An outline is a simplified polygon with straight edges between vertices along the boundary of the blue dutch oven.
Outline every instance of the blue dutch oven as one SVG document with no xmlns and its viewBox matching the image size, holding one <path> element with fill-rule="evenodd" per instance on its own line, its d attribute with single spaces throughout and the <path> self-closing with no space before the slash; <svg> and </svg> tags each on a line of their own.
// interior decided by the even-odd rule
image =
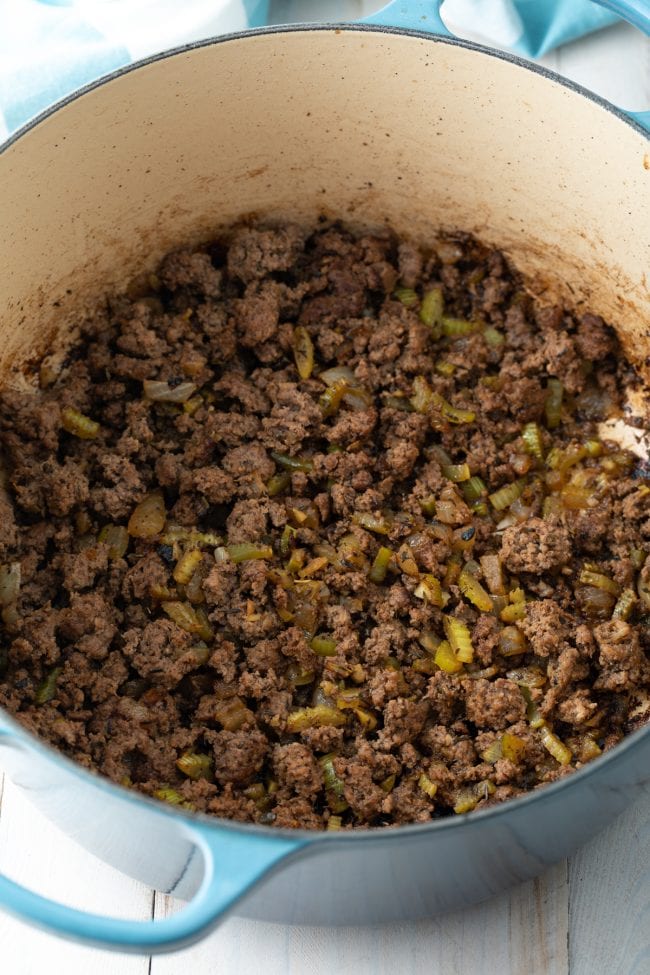
<svg viewBox="0 0 650 975">
<path fill-rule="evenodd" d="M 0 151 L 0 256 L 4 272 L 0 287 L 0 371 L 5 382 L 18 382 L 21 364 L 64 343 L 73 320 L 97 294 L 123 287 L 134 267 L 150 269 L 171 246 L 198 241 L 246 213 L 311 220 L 324 211 L 355 225 L 382 225 L 424 240 L 440 227 L 462 227 L 506 250 L 539 294 L 587 303 L 614 323 L 627 352 L 647 374 L 650 248 L 650 113 L 626 113 L 552 73 L 512 56 L 454 39 L 439 18 L 439 3 L 395 3 L 360 24 L 274 28 L 252 31 L 178 49 L 117 72 L 73 95 L 18 132 Z M 183 948 L 205 935 L 231 912 L 284 923 L 363 924 L 429 916 L 478 901 L 537 874 L 571 853 L 619 814 L 650 780 L 650 728 L 645 728 L 567 778 L 518 799 L 477 813 L 394 829 L 325 834 L 237 824 L 163 806 L 92 775 L 27 733 L 9 715 L 0 713 L 0 758 L 11 776 L 45 815 L 97 856 L 149 886 L 189 901 L 183 910 L 164 921 L 140 922 L 90 915 L 40 896 L 0 877 L 0 905 L 23 920 L 65 937 L 118 950 L 147 953 Z M 650 33 L 647 2 L 602 3 Z"/>
</svg>

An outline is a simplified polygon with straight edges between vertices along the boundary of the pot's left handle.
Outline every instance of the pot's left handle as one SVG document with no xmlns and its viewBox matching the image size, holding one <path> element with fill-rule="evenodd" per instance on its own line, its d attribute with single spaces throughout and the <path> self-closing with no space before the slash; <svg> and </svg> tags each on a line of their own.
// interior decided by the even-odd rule
<svg viewBox="0 0 650 975">
<path fill-rule="evenodd" d="M 308 841 L 264 834 L 260 835 L 202 823 L 186 823 L 188 837 L 203 857 L 204 874 L 200 888 L 187 906 L 172 916 L 161 921 L 134 921 L 91 914 L 67 906 L 40 895 L 0 875 L 0 907 L 22 920 L 53 934 L 90 945 L 130 953 L 149 954 L 173 951 L 192 945 L 220 923 L 237 902 L 280 863 L 306 846 Z"/>
<path fill-rule="evenodd" d="M 298 850 L 302 844 L 295 841 L 241 834 L 213 827 L 189 829 L 194 842 L 202 851 L 205 863 L 204 878 L 199 890 L 190 903 L 178 913 L 161 921 L 134 921 L 86 913 L 44 897 L 0 875 L 0 907 L 24 921 L 49 933 L 92 946 L 118 951 L 145 955 L 175 951 L 192 945 L 218 926 L 239 900 L 279 863 Z"/>
<path fill-rule="evenodd" d="M 444 0 L 393 0 L 384 7 L 360 21 L 360 23 L 390 27 L 394 27 L 430 33 L 445 38 L 455 37 L 444 24 L 440 12 Z M 650 36 L 650 8 L 647 0 L 592 0 L 606 8 L 640 29 L 646 34 Z M 624 110 L 626 115 L 650 133 L 650 111 L 634 111 Z"/>
</svg>

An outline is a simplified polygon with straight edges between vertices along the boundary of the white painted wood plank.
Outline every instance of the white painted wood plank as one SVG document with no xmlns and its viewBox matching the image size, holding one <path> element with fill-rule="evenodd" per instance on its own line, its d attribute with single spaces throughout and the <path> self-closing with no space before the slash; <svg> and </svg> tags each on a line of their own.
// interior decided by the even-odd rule
<svg viewBox="0 0 650 975">
<path fill-rule="evenodd" d="M 633 110 L 650 109 L 650 40 L 630 25 L 620 24 L 606 30 L 597 32 L 579 41 L 558 49 L 558 70 L 564 75 L 601 95 L 620 107 Z"/>
<path fill-rule="evenodd" d="M 151 918 L 152 896 L 150 891 L 104 864 L 86 852 L 47 821 L 4 776 L 4 790 L 0 793 L 0 871 L 30 888 L 71 905 L 102 914 L 111 914 L 142 920 Z M 149 959 L 108 953 L 71 944 L 32 929 L 0 912 L 0 943 L 2 954 L 0 970 L 7 975 L 37 975 L 41 972 L 55 975 L 148 975 Z"/>
<path fill-rule="evenodd" d="M 570 866 L 570 951 L 571 975 L 593 975 L 600 972 L 610 975 L 648 975 L 650 971 L 650 788 L 647 795 L 616 821 L 601 837 L 589 844 L 574 857 Z"/>
<path fill-rule="evenodd" d="M 320 2 L 309 2 L 309 0 L 271 0 L 269 15 L 270 23 L 329 22 L 349 21 L 362 16 L 362 7 L 365 0 L 320 0 Z M 382 2 L 376 2 L 375 8 L 382 6 Z"/>
<path fill-rule="evenodd" d="M 153 958 L 150 975 L 176 975 L 180 970 L 196 973 L 235 972 L 239 975 L 259 975 L 261 958 L 265 975 L 329 975 L 333 972 L 354 972 L 358 975 L 393 975 L 401 971 L 421 975 L 448 975 L 453 972 L 510 975 L 568 975 L 567 928 L 568 907 L 566 863 L 561 863 L 537 880 L 473 908 L 434 919 L 405 924 L 360 928 L 288 927 L 232 918 L 202 943 L 177 957 Z M 168 897 L 156 897 L 156 916 L 163 918 L 181 906 Z"/>
</svg>

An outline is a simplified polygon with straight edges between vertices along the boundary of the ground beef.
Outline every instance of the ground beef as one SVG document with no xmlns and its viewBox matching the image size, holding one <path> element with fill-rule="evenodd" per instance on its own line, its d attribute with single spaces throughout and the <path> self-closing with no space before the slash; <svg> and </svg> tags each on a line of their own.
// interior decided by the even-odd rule
<svg viewBox="0 0 650 975">
<path fill-rule="evenodd" d="M 343 794 L 355 816 L 364 821 L 373 821 L 387 804 L 387 794 L 378 784 L 373 781 L 371 768 L 361 762 L 338 759 L 336 765 L 336 770 L 345 784 Z"/>
<path fill-rule="evenodd" d="M 173 670 L 175 663 L 185 655 L 191 646 L 191 636 L 170 620 L 161 619 L 146 624 L 142 630 L 138 629 L 126 630 L 123 639 L 123 653 L 138 674 L 144 678 L 156 677 L 161 681 L 169 682 L 168 673 Z"/>
<path fill-rule="evenodd" d="M 309 798 L 316 796 L 323 786 L 323 779 L 320 769 L 312 751 L 306 746 L 296 742 L 285 745 L 277 745 L 274 750 L 273 761 L 275 772 L 280 783 Z"/>
<path fill-rule="evenodd" d="M 0 557 L 6 557 L 8 553 L 16 547 L 17 539 L 17 527 L 15 521 L 13 504 L 0 493 Z"/>
<path fill-rule="evenodd" d="M 526 606 L 526 615 L 519 625 L 527 639 L 532 652 L 538 656 L 542 657 L 557 656 L 571 633 L 567 625 L 570 621 L 567 614 L 563 612 L 557 603 L 550 599 L 530 601 Z"/>
<path fill-rule="evenodd" d="M 214 267 L 208 253 L 187 251 L 169 254 L 162 263 L 159 273 L 161 282 L 172 291 L 183 289 L 193 290 L 203 297 L 216 297 L 220 292 L 221 271 Z"/>
<path fill-rule="evenodd" d="M 569 562 L 571 555 L 569 533 L 563 525 L 550 523 L 539 518 L 532 517 L 520 525 L 508 527 L 503 535 L 501 554 L 504 565 L 514 573 L 522 572 L 537 573 L 548 571 L 557 571 Z"/>
<path fill-rule="evenodd" d="M 594 632 L 599 650 L 599 662 L 602 670 L 594 685 L 598 688 L 611 691 L 624 690 L 647 681 L 649 673 L 650 663 L 641 646 L 639 633 L 626 622 L 616 619 L 596 627 Z"/>
<path fill-rule="evenodd" d="M 491 728 L 497 730 L 505 729 L 509 725 L 524 717 L 525 713 L 525 702 L 518 688 L 512 681 L 500 678 L 493 681 L 481 679 L 469 682 L 466 694 L 466 713 L 469 720 L 479 728 Z"/>
<path fill-rule="evenodd" d="M 565 775 L 650 720 L 650 508 L 647 465 L 598 436 L 597 422 L 621 407 L 625 385 L 636 380 L 609 326 L 595 314 L 537 305 L 503 257 L 462 233 L 424 248 L 385 232 L 360 237 L 325 222 L 317 228 L 240 226 L 204 247 L 171 253 L 149 279 L 152 291 L 105 302 L 67 355 L 46 360 L 34 382 L 0 394 L 0 592 L 3 632 L 0 647 L 0 706 L 82 765 L 159 799 L 222 817 L 292 828 L 329 829 L 421 822 L 510 799 Z M 563 763 L 544 745 L 543 722 L 566 747 Z M 427 315 L 425 295 L 436 288 L 446 317 Z M 163 385 L 164 399 L 144 397 L 144 380 Z M 151 532 L 137 530 L 147 509 L 159 512 Z"/>
<path fill-rule="evenodd" d="M 244 784 L 250 781 L 262 768 L 269 749 L 269 742 L 265 735 L 257 729 L 248 729 L 235 732 L 225 730 L 205 735 L 212 745 L 214 753 L 214 774 L 218 783 Z"/>
</svg>

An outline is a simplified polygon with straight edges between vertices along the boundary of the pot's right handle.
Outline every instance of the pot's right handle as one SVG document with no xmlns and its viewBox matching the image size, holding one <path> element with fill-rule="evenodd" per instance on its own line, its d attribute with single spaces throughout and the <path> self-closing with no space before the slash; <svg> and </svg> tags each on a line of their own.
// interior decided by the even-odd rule
<svg viewBox="0 0 650 975">
<path fill-rule="evenodd" d="M 646 0 L 592 0 L 597 4 L 610 10 L 626 21 L 640 29 L 645 35 L 650 36 L 650 3 Z M 637 112 L 626 110 L 626 114 L 643 127 L 650 133 L 650 110 Z"/>
<path fill-rule="evenodd" d="M 450 38 L 454 36 L 445 25 L 441 17 L 440 10 L 443 0 L 393 0 L 383 8 L 363 19 L 362 23 L 401 28 L 430 33 L 445 38 Z M 650 36 L 650 0 L 592 0 L 600 5 L 609 9 Z M 650 111 L 639 112 L 624 110 L 626 114 L 650 133 Z"/>
<path fill-rule="evenodd" d="M 597 4 L 610 10 L 618 16 L 637 27 L 643 32 L 650 35 L 650 7 L 647 0 L 592 0 Z"/>
</svg>

